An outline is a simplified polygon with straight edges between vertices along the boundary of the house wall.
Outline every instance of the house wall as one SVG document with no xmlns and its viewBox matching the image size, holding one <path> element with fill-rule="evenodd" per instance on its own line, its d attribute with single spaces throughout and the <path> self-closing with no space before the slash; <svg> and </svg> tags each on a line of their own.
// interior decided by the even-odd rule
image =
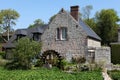
<svg viewBox="0 0 120 80">
<path fill-rule="evenodd" d="M 87 41 L 87 46 L 90 47 L 101 47 L 101 42 L 96 40 L 94 40 L 90 38 L 88 38 Z"/>
<path fill-rule="evenodd" d="M 110 64 L 111 62 L 111 51 L 110 47 L 102 47 L 100 48 L 96 48 L 95 53 L 95 62 L 101 64 Z"/>
<path fill-rule="evenodd" d="M 87 43 L 87 36 L 86 34 L 79 25 L 77 21 L 66 12 L 62 10 L 61 10 L 49 25 L 49 26 L 45 31 L 41 37 L 42 43 L 43 44 L 42 47 L 42 52 L 49 50 L 54 50 L 59 53 L 60 53 L 60 55 L 65 57 L 69 62 L 73 56 L 77 56 L 76 57 L 79 55 L 80 56 L 85 56 L 86 51 L 87 51 L 86 47 Z M 56 29 L 60 27 L 67 27 L 67 40 L 62 41 L 60 40 L 56 40 Z"/>
</svg>

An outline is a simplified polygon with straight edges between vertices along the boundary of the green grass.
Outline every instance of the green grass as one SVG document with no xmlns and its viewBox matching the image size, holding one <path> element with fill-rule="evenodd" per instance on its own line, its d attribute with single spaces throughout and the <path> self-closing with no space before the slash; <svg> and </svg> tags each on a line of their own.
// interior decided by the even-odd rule
<svg viewBox="0 0 120 80">
<path fill-rule="evenodd" d="M 95 71 L 81 72 L 72 74 L 63 72 L 63 71 L 58 70 L 54 69 L 50 70 L 42 68 L 34 70 L 14 70 L 10 71 L 5 69 L 2 67 L 0 67 L 0 80 L 103 80 L 102 75 L 100 71 Z"/>
</svg>

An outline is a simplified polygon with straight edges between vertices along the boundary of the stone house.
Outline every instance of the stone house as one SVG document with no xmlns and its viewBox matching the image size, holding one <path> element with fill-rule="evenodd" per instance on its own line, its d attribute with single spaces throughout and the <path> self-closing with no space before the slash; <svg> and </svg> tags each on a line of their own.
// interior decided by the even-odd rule
<svg viewBox="0 0 120 80">
<path fill-rule="evenodd" d="M 67 60 L 69 61 L 74 57 L 83 57 L 89 62 L 95 62 L 103 59 L 108 63 L 110 63 L 110 49 L 108 48 L 102 48 L 101 45 L 101 38 L 86 24 L 79 18 L 79 6 L 71 6 L 70 14 L 63 9 L 60 10 L 52 21 L 47 25 L 40 27 L 42 26 L 35 27 L 37 28 L 27 29 L 21 29 L 17 30 L 13 36 L 12 36 L 10 40 L 7 44 L 3 46 L 5 49 L 7 53 L 6 53 L 7 58 L 10 58 L 10 55 L 12 55 L 12 53 L 10 53 L 10 49 L 13 48 L 15 48 L 15 45 L 12 43 L 19 38 L 26 36 L 33 39 L 37 41 L 41 41 L 43 45 L 42 44 L 42 49 L 41 53 L 43 53 L 40 55 L 44 55 L 46 52 L 47 54 L 48 55 L 43 57 L 50 59 L 54 57 L 54 55 L 48 53 L 51 51 L 55 52 L 58 55 L 63 57 Z M 102 53 L 104 54 L 101 54 Z"/>
</svg>

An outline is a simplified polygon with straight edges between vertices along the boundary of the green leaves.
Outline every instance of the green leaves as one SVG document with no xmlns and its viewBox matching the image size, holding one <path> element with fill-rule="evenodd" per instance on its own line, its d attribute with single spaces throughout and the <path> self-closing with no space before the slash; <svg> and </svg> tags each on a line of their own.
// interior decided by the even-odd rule
<svg viewBox="0 0 120 80">
<path fill-rule="evenodd" d="M 117 23 L 119 21 L 119 17 L 117 15 L 116 11 L 115 11 L 112 9 L 105 9 L 107 10 L 104 9 L 102 10 L 101 11 L 96 13 L 96 17 L 97 27 L 97 31 L 98 29 L 97 33 L 102 39 L 102 44 L 104 44 L 105 46 L 105 44 L 109 45 L 109 43 L 115 40 L 115 37 L 117 33 L 117 26 L 118 28 Z"/>
<path fill-rule="evenodd" d="M 30 65 L 31 61 L 31 59 L 35 57 L 35 55 L 39 54 L 41 50 L 41 43 L 39 42 L 34 41 L 29 39 L 29 38 L 24 37 L 24 38 L 19 39 L 17 43 L 16 44 L 16 48 L 14 50 L 14 56 L 16 60 L 17 58 L 17 62 L 21 64 L 28 65 Z"/>
<path fill-rule="evenodd" d="M 35 70 L 26 70 L 28 71 L 22 70 L 16 70 L 10 71 L 3 69 L 0 67 L 0 73 L 1 77 L 0 75 L 0 80 L 103 80 L 102 75 L 100 71 L 90 71 L 86 72 L 72 73 L 73 74 L 69 73 L 66 73 L 59 70 L 50 70 L 42 68 Z"/>
</svg>

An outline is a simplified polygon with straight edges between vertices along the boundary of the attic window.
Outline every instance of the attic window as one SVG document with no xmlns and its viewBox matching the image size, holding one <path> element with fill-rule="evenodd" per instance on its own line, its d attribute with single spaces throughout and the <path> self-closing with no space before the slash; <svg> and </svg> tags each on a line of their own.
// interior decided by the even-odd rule
<svg viewBox="0 0 120 80">
<path fill-rule="evenodd" d="M 60 27 L 62 28 L 57 28 L 56 33 L 56 40 L 67 40 L 67 28 L 65 27 Z"/>
<path fill-rule="evenodd" d="M 20 34 L 18 35 L 17 36 L 17 40 L 19 40 L 21 38 L 25 37 L 25 35 Z"/>
<path fill-rule="evenodd" d="M 33 33 L 33 40 L 37 41 L 40 40 L 40 33 Z"/>
</svg>

